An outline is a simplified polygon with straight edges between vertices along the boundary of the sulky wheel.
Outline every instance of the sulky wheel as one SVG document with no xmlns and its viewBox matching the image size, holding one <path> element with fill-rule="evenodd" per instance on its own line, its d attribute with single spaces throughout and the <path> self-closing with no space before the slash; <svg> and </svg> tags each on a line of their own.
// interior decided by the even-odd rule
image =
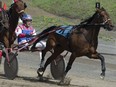
<svg viewBox="0 0 116 87">
<path fill-rule="evenodd" d="M 18 63 L 17 58 L 15 54 L 11 52 L 10 54 L 9 52 L 9 57 L 10 61 L 9 63 L 6 57 L 4 63 L 4 68 L 5 76 L 9 79 L 13 80 L 17 75 L 18 71 Z"/>
<path fill-rule="evenodd" d="M 59 80 L 60 80 L 65 70 L 65 61 L 62 55 L 60 55 L 53 61 L 52 62 L 50 66 L 51 73 L 54 79 Z"/>
</svg>

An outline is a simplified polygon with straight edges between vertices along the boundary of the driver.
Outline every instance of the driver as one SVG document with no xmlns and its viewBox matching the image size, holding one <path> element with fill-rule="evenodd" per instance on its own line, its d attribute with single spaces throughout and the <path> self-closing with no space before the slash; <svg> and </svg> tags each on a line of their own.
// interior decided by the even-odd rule
<svg viewBox="0 0 116 87">
<path fill-rule="evenodd" d="M 16 36 L 19 38 L 17 40 L 18 44 L 21 44 L 31 40 L 33 38 L 30 36 L 35 35 L 36 35 L 35 30 L 32 26 L 32 17 L 28 14 L 24 14 L 22 17 L 23 24 L 17 26 L 16 31 L 15 29 Z"/>
<path fill-rule="evenodd" d="M 32 35 L 36 35 L 35 29 L 32 27 L 32 17 L 28 14 L 24 14 L 21 19 L 22 19 L 23 23 L 23 24 L 18 25 L 15 31 L 17 38 L 18 36 L 17 41 L 19 45 L 27 42 L 28 41 L 32 40 L 32 36 L 31 38 Z M 41 40 L 42 41 L 39 41 L 36 45 L 36 47 L 40 49 L 41 50 L 45 48 L 46 44 L 46 42 Z M 23 44 L 23 46 L 24 46 L 24 45 Z M 22 47 L 22 46 L 21 45 L 21 47 Z"/>
</svg>

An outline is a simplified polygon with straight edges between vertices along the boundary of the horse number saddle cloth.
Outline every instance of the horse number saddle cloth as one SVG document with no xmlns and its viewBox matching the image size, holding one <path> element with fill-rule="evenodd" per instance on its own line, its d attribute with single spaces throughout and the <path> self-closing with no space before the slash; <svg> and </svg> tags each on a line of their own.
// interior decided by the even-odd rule
<svg viewBox="0 0 116 87">
<path fill-rule="evenodd" d="M 59 27 L 62 29 L 57 30 L 56 33 L 65 37 L 66 38 L 68 38 L 73 28 L 74 27 L 70 25 L 66 26 L 68 25 L 64 25 Z"/>
</svg>

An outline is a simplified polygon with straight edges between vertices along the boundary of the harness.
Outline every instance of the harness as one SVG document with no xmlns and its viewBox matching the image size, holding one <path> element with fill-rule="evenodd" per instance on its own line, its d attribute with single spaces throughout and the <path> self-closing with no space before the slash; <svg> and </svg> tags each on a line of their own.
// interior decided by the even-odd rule
<svg viewBox="0 0 116 87">
<path fill-rule="evenodd" d="M 61 29 L 57 30 L 56 29 L 56 33 L 60 35 L 66 37 L 64 38 L 68 38 L 70 35 L 72 30 L 74 29 L 73 26 L 69 25 L 70 26 L 65 25 L 67 26 L 63 25 L 65 26 L 60 26 Z"/>
</svg>

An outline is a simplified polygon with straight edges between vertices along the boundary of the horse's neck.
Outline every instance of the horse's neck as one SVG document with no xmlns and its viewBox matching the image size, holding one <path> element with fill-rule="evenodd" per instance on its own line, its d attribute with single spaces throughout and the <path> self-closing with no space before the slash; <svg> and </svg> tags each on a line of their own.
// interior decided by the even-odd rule
<svg viewBox="0 0 116 87">
<path fill-rule="evenodd" d="M 85 36 L 88 41 L 91 45 L 96 46 L 98 42 L 98 37 L 100 29 L 100 26 L 90 26 L 92 27 L 87 27 L 86 30 Z"/>
<path fill-rule="evenodd" d="M 95 26 L 97 27 L 92 27 L 88 29 L 88 36 L 92 38 L 90 39 L 94 38 L 97 38 L 100 30 L 100 27 Z"/>
<path fill-rule="evenodd" d="M 102 19 L 102 17 L 97 14 L 99 13 L 95 13 L 92 18 L 90 22 L 88 23 L 93 26 L 87 27 L 88 29 L 87 28 L 88 32 L 87 36 L 89 37 L 90 43 L 94 44 L 97 43 L 98 39 L 98 37 L 100 29 L 101 26 L 100 26 Z"/>
<path fill-rule="evenodd" d="M 14 32 L 18 24 L 19 16 L 13 9 L 10 9 L 9 12 L 9 17 L 10 29 L 13 33 Z"/>
</svg>

